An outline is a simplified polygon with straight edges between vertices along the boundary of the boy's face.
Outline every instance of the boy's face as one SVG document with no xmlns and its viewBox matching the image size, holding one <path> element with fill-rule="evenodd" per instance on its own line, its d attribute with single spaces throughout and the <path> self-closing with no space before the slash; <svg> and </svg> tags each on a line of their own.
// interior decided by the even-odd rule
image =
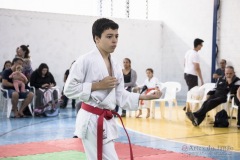
<svg viewBox="0 0 240 160">
<path fill-rule="evenodd" d="M 96 36 L 95 37 L 96 44 L 99 50 L 104 53 L 107 54 L 114 52 L 115 49 L 117 45 L 118 39 L 118 30 L 112 30 L 111 28 L 106 30 L 102 33 L 101 38 L 100 38 Z"/>
</svg>

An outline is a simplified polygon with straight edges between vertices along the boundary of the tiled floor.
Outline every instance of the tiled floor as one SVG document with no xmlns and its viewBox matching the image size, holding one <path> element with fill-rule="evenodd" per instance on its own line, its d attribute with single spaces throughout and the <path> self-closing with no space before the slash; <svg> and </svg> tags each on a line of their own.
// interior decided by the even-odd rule
<svg viewBox="0 0 240 160">
<path fill-rule="evenodd" d="M 0 118 L 0 145 L 14 144 L 18 144 L 30 142 L 38 142 L 50 140 L 59 140 L 73 137 L 74 128 L 75 124 L 75 111 L 70 108 L 65 108 L 67 109 L 61 110 L 59 117 L 46 117 L 42 118 L 38 117 L 23 118 L 15 119 L 12 118 L 8 119 L 5 116 Z M 194 155 L 207 157 L 225 160 L 225 159 L 234 160 L 239 160 L 240 156 L 240 152 L 233 152 L 229 150 L 219 150 L 213 149 L 206 147 L 196 146 L 164 139 L 163 138 L 146 135 L 141 133 L 130 130 L 129 133 L 131 138 L 131 142 L 136 145 L 144 146 L 154 148 L 183 153 Z M 119 139 L 117 139 L 117 142 L 122 142 L 127 143 L 125 133 L 119 125 Z"/>
</svg>

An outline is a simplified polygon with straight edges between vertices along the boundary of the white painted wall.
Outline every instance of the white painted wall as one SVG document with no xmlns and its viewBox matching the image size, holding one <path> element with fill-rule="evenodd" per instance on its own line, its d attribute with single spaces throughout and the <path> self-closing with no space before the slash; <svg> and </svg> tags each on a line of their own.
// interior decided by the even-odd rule
<svg viewBox="0 0 240 160">
<path fill-rule="evenodd" d="M 185 99 L 187 88 L 183 76 L 183 69 L 184 55 L 187 50 L 193 47 L 193 41 L 196 37 L 201 38 L 205 41 L 202 49 L 200 52 L 201 67 L 203 75 L 204 82 L 210 82 L 211 76 L 212 43 L 213 15 L 214 0 L 203 0 L 199 1 L 187 0 L 157 0 L 155 7 L 158 3 L 159 8 L 157 14 L 160 16 L 156 19 L 163 21 L 163 54 L 160 62 L 162 67 L 160 80 L 165 81 L 173 80 L 181 82 L 182 86 L 182 90 L 179 96 L 179 99 Z M 240 40 L 240 31 L 239 33 L 240 23 L 239 19 L 240 11 L 239 9 L 240 5 L 240 0 L 221 0 L 218 22 L 218 33 L 219 37 L 218 40 L 219 52 L 218 59 L 223 58 L 227 60 L 229 65 L 234 65 L 237 76 L 240 76 L 240 65 L 239 61 L 240 57 L 240 46 L 237 44 Z"/>
<path fill-rule="evenodd" d="M 240 38 L 240 23 L 239 19 L 240 11 L 240 1 L 238 0 L 230 0 L 226 1 L 222 0 L 221 3 L 220 7 L 219 22 L 219 50 L 219 55 L 218 59 L 226 59 L 228 65 L 233 65 L 235 69 L 237 76 L 240 76 L 240 62 L 239 64 L 240 58 L 240 44 L 239 46 Z"/>
<path fill-rule="evenodd" d="M 30 54 L 32 58 L 33 68 L 35 69 L 43 62 L 48 64 L 50 69 L 54 76 L 58 85 L 63 87 L 63 77 L 65 70 L 69 68 L 73 60 L 77 59 L 78 56 L 87 52 L 95 45 L 92 38 L 91 29 L 93 22 L 99 17 L 81 16 L 46 13 L 23 11 L 0 9 L 0 53 L 1 55 L 0 64 L 3 64 L 7 60 L 12 60 L 15 54 L 16 48 L 22 44 L 26 44 L 30 45 Z M 143 82 L 146 77 L 145 72 L 146 68 L 151 67 L 156 70 L 156 75 L 160 75 L 161 65 L 154 59 L 161 59 L 162 47 L 162 23 L 158 21 L 130 20 L 126 19 L 113 19 L 120 25 L 119 34 L 119 40 L 118 47 L 113 55 L 121 64 L 124 57 L 129 57 L 132 61 L 132 66 L 138 73 L 138 81 Z"/>
<path fill-rule="evenodd" d="M 187 90 L 187 86 L 184 79 L 183 75 L 184 69 L 184 55 L 188 50 L 193 48 L 193 40 L 196 38 L 200 38 L 204 40 L 203 48 L 200 52 L 200 59 L 201 63 L 200 65 L 202 70 L 204 82 L 210 82 L 211 67 L 212 33 L 213 9 L 213 0 L 203 0 L 199 1 L 187 0 L 159 0 L 159 18 L 163 23 L 163 53 L 162 58 L 160 62 L 162 67 L 160 79 L 164 82 L 165 81 L 177 81 L 182 83 L 182 89 L 179 95 L 179 99 L 185 99 Z"/>
<path fill-rule="evenodd" d="M 182 90 L 178 98 L 184 100 L 186 96 L 187 87 L 183 78 L 183 65 L 185 52 L 193 47 L 193 41 L 196 37 L 201 38 L 205 41 L 202 49 L 200 53 L 202 73 L 205 82 L 210 82 L 211 74 L 211 64 L 213 13 L 213 8 L 214 0 L 180 0 L 154 0 L 149 2 L 149 19 L 154 19 L 159 21 L 148 21 L 128 19 L 114 19 L 120 26 L 120 34 L 118 47 L 113 55 L 121 62 L 124 57 L 128 57 L 132 59 L 132 66 L 138 73 L 138 81 L 141 82 L 145 79 L 145 70 L 148 66 L 153 68 L 157 77 L 163 82 L 168 81 L 179 81 L 182 85 Z M 34 69 L 42 62 L 47 62 L 57 81 L 60 86 L 63 84 L 62 80 L 64 71 L 68 68 L 73 60 L 90 49 L 94 45 L 91 34 L 91 28 L 92 24 L 97 17 L 67 15 L 61 14 L 52 14 L 46 13 L 17 11 L 0 9 L 0 56 L 1 54 L 0 64 L 14 56 L 16 47 L 22 44 L 29 44 L 30 46 Z M 225 58 L 232 65 L 236 68 L 236 72 L 240 77 L 240 65 L 239 60 L 240 46 L 238 45 L 240 34 L 239 30 L 240 26 L 240 22 L 238 16 L 240 12 L 238 8 L 240 5 L 240 0 L 221 0 L 219 34 L 219 58 Z M 132 16 L 130 9 L 130 19 L 137 12 L 132 11 Z"/>
</svg>

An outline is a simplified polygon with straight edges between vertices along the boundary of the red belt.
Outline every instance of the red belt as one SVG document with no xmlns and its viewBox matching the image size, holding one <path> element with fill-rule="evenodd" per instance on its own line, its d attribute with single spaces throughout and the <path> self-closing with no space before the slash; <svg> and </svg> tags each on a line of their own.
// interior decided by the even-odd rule
<svg viewBox="0 0 240 160">
<path fill-rule="evenodd" d="M 98 160 L 102 160 L 102 156 L 103 138 L 103 118 L 109 120 L 114 116 L 112 115 L 117 115 L 120 119 L 123 127 L 127 135 L 129 143 L 130 151 L 131 160 L 133 160 L 133 154 L 130 139 L 128 134 L 125 128 L 120 115 L 117 112 L 105 109 L 101 109 L 96 107 L 91 106 L 85 103 L 82 103 L 81 108 L 89 112 L 94 114 L 99 115 L 97 126 L 97 154 Z"/>
</svg>

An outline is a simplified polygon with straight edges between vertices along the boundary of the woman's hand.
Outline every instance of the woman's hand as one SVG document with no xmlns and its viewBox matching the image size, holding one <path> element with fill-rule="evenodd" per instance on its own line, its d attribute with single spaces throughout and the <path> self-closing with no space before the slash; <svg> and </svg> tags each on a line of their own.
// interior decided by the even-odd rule
<svg viewBox="0 0 240 160">
<path fill-rule="evenodd" d="M 52 83 L 50 83 L 49 88 L 56 86 Z"/>
<path fill-rule="evenodd" d="M 49 88 L 49 84 L 46 83 L 42 85 L 41 88 Z"/>
</svg>

